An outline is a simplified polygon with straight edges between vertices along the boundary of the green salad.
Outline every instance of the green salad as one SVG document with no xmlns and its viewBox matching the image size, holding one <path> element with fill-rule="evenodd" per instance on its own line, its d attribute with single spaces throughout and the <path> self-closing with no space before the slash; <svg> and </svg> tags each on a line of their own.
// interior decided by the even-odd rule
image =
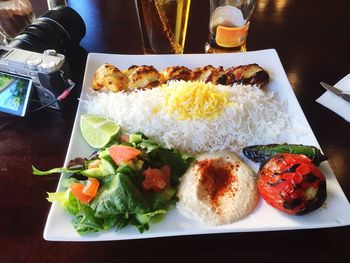
<svg viewBox="0 0 350 263">
<path fill-rule="evenodd" d="M 176 193 L 180 178 L 194 159 L 190 156 L 179 152 L 175 150 L 162 147 L 141 133 L 127 135 L 122 133 L 118 131 L 106 141 L 104 147 L 96 150 L 87 158 L 76 158 L 70 161 L 66 167 L 57 168 L 46 171 L 40 171 L 33 166 L 33 174 L 38 175 L 47 175 L 55 173 L 65 173 L 64 178 L 61 182 L 61 191 L 48 194 L 48 202 L 58 202 L 72 217 L 72 223 L 76 231 L 80 234 L 102 231 L 113 228 L 117 230 L 130 225 L 136 226 L 141 233 L 149 229 L 150 223 L 160 221 L 169 210 L 177 201 Z M 94 128 L 90 127 L 89 133 Z"/>
</svg>

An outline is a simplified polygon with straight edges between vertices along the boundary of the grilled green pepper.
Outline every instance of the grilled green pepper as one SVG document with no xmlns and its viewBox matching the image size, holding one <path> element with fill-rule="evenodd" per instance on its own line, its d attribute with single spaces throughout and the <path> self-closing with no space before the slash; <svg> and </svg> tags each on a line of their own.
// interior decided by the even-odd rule
<svg viewBox="0 0 350 263">
<path fill-rule="evenodd" d="M 318 165 L 322 162 L 328 159 L 327 157 L 323 155 L 319 149 L 314 146 L 301 145 L 293 144 L 269 144 L 267 145 L 256 145 L 250 146 L 243 148 L 243 153 L 246 157 L 255 162 L 262 163 L 271 158 L 271 157 L 280 153 L 285 153 L 302 154 L 306 156 L 311 159 L 314 164 Z"/>
</svg>

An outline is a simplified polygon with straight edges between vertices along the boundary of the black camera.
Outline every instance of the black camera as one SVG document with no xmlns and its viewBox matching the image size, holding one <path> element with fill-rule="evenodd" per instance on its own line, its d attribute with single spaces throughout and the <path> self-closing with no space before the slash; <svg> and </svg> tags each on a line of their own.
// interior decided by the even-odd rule
<svg viewBox="0 0 350 263">
<path fill-rule="evenodd" d="M 62 101 L 66 98 L 75 85 L 73 81 L 70 80 L 69 69 L 65 54 L 69 54 L 73 48 L 79 44 L 80 40 L 84 37 L 86 30 L 84 22 L 78 13 L 70 7 L 64 6 L 59 6 L 47 12 L 35 20 L 32 24 L 28 26 L 6 46 L 0 46 L 0 111 L 21 116 L 25 116 L 31 93 L 33 88 L 33 96 L 39 101 L 41 106 L 36 109 L 47 107 L 58 110 L 64 110 L 65 105 Z"/>
</svg>

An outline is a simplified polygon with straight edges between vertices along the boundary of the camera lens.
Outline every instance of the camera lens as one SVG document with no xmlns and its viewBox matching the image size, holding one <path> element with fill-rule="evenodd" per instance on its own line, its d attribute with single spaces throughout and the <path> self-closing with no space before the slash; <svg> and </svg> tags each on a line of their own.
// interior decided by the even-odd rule
<svg viewBox="0 0 350 263">
<path fill-rule="evenodd" d="M 85 36 L 86 30 L 84 22 L 79 14 L 72 8 L 65 6 L 59 6 L 47 12 L 35 20 L 32 24 L 28 26 L 16 37 L 9 43 L 9 46 L 22 49 L 38 52 L 42 52 L 47 49 L 54 49 L 60 53 L 67 53 L 72 46 L 78 45 L 82 38 Z"/>
</svg>

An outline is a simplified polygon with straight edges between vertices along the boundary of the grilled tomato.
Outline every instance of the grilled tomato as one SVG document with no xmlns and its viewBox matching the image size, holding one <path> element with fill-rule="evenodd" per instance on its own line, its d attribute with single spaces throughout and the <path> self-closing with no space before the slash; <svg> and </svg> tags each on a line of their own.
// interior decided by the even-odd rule
<svg viewBox="0 0 350 263">
<path fill-rule="evenodd" d="M 270 205 L 281 211 L 288 213 L 288 214 L 299 215 L 305 214 L 317 209 L 323 204 L 327 197 L 326 186 L 326 180 L 324 176 L 317 166 L 315 166 L 309 158 L 304 155 L 296 154 L 283 153 L 274 156 L 267 161 L 259 170 L 258 189 L 264 200 Z"/>
</svg>

